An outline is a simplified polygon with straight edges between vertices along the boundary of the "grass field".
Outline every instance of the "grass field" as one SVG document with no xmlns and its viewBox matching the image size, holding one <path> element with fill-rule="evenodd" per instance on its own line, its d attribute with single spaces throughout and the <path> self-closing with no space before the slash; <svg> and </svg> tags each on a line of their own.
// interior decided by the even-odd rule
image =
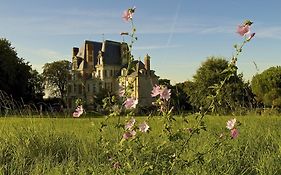
<svg viewBox="0 0 281 175">
<path fill-rule="evenodd" d="M 151 131 L 140 136 L 140 140 L 145 147 L 142 152 L 133 152 L 139 160 L 130 160 L 130 157 L 123 157 L 124 161 L 119 157 L 120 166 L 127 166 L 127 171 L 118 171 L 113 168 L 114 156 L 108 157 L 112 151 L 118 147 L 123 131 L 114 127 L 117 122 L 117 118 L 108 119 L 108 125 L 102 134 L 103 138 L 102 142 L 99 131 L 101 123 L 105 119 L 83 118 L 76 119 L 68 118 L 28 118 L 8 117 L 6 118 L 0 118 L 0 170 L 1 174 L 99 174 L 143 174 L 147 162 L 153 162 L 153 166 L 150 165 L 151 171 L 145 170 L 146 174 L 161 174 L 161 171 L 156 171 L 162 166 L 166 166 L 161 164 L 161 158 L 165 159 L 165 155 L 169 152 L 177 149 L 176 144 L 174 149 L 163 151 L 163 155 L 159 155 L 155 158 L 153 150 L 163 143 L 164 138 L 158 137 L 162 131 L 163 121 L 157 117 L 150 119 L 149 124 L 151 127 Z M 281 174 L 281 117 L 273 116 L 242 116 L 237 118 L 242 124 L 239 128 L 240 136 L 234 140 L 227 140 L 220 146 L 205 156 L 203 164 L 196 162 L 186 168 L 175 168 L 171 174 L 268 174 Z M 218 135 L 225 130 L 226 121 L 233 117 L 226 116 L 222 117 L 214 116 L 207 116 L 205 120 L 207 127 L 207 131 L 195 136 L 189 146 L 191 151 L 184 155 L 191 157 L 197 151 L 203 151 L 209 148 L 212 143 L 218 139 Z M 179 117 L 174 126 L 181 127 L 184 123 Z M 135 117 L 138 122 L 147 118 L 141 117 Z M 188 125 L 192 126 L 194 122 L 192 118 L 187 118 L 191 121 Z M 132 149 L 127 150 L 129 155 L 132 155 Z M 129 144 L 135 143 L 125 143 L 125 147 Z M 124 123 L 126 118 L 121 118 Z M 128 160 L 132 161 L 129 165 Z"/>
</svg>

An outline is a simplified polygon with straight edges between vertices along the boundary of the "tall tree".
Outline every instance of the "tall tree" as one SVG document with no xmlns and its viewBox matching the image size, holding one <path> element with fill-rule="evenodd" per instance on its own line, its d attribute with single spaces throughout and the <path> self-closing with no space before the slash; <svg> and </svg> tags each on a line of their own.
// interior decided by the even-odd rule
<svg viewBox="0 0 281 175">
<path fill-rule="evenodd" d="M 32 101 L 41 101 L 43 100 L 44 92 L 44 82 L 43 77 L 42 75 L 37 72 L 39 71 L 33 70 L 30 71 L 31 76 L 29 80 L 28 81 L 29 84 L 28 89 L 32 95 L 31 94 L 31 98 L 34 100 Z"/>
<path fill-rule="evenodd" d="M 263 103 L 265 106 L 274 108 L 275 107 L 281 107 L 281 66 L 277 66 L 275 67 L 271 67 L 264 71 L 260 74 L 255 75 L 252 79 L 252 89 L 258 101 Z"/>
<path fill-rule="evenodd" d="M 186 82 L 186 90 L 189 97 L 189 100 L 192 105 L 193 106 L 198 109 L 203 107 L 203 109 L 208 107 L 210 103 L 210 95 L 215 95 L 214 89 L 210 88 L 216 84 L 220 84 L 220 82 L 224 80 L 227 75 L 222 72 L 228 67 L 228 61 L 223 58 L 217 57 L 210 57 L 204 62 L 203 62 L 201 66 L 193 77 L 193 82 Z M 238 108 L 244 108 L 249 107 L 252 103 L 252 98 L 253 96 L 250 90 L 248 83 L 244 83 L 242 74 L 235 74 L 229 79 L 228 79 L 222 88 L 219 95 L 216 99 L 215 104 L 215 112 L 222 114 L 225 114 L 231 112 L 237 111 Z"/>
<path fill-rule="evenodd" d="M 69 75 L 69 68 L 70 62 L 66 60 L 60 60 L 62 61 L 57 61 L 50 63 L 46 63 L 43 67 L 43 72 L 42 74 L 47 87 L 53 95 L 58 96 L 63 99 L 64 99 L 66 93 L 67 83 L 67 78 Z"/>
<path fill-rule="evenodd" d="M 35 91 L 31 90 L 33 85 L 29 83 L 31 78 L 32 80 L 32 70 L 31 65 L 22 58 L 18 57 L 14 47 L 12 47 L 12 45 L 7 39 L 1 38 L 0 41 L 0 90 L 5 91 L 7 94 L 12 95 L 13 98 L 17 100 L 22 99 L 26 102 L 28 102 L 33 101 L 32 96 L 34 96 Z"/>
</svg>

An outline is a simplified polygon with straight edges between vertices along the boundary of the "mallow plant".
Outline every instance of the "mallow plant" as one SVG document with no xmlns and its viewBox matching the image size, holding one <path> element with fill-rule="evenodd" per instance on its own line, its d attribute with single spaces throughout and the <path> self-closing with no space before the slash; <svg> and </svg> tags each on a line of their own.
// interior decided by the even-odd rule
<svg viewBox="0 0 281 175">
<path fill-rule="evenodd" d="M 219 83 L 209 87 L 213 89 L 214 93 L 208 97 L 210 99 L 210 103 L 206 109 L 202 109 L 194 115 L 190 116 L 183 116 L 181 117 L 173 115 L 173 107 L 170 102 L 171 94 L 171 90 L 163 85 L 154 85 L 150 95 L 154 100 L 152 105 L 156 106 L 159 112 L 160 116 L 151 116 L 144 119 L 137 119 L 129 114 L 124 121 L 119 115 L 115 128 L 117 136 L 113 140 L 105 135 L 110 129 L 108 120 L 110 115 L 101 123 L 99 138 L 100 149 L 104 150 L 104 160 L 100 163 L 111 168 L 104 170 L 112 173 L 121 174 L 127 174 L 131 173 L 142 174 L 173 174 L 179 170 L 183 170 L 195 163 L 204 163 L 204 156 L 220 148 L 220 146 L 226 142 L 239 138 L 239 129 L 240 123 L 235 117 L 226 121 L 226 126 L 221 126 L 221 131 L 215 137 L 215 141 L 204 150 L 197 150 L 197 147 L 193 147 L 193 142 L 196 142 L 196 137 L 200 137 L 202 131 L 207 132 L 207 127 L 204 122 L 205 116 L 214 109 L 215 103 L 219 103 L 219 97 L 224 86 L 228 80 L 237 73 L 237 64 L 238 58 L 241 53 L 244 46 L 252 40 L 255 34 L 250 31 L 253 22 L 247 20 L 237 28 L 237 32 L 243 39 L 242 44 L 238 45 L 234 45 L 235 51 L 230 61 L 228 66 L 223 72 L 225 79 Z M 116 110 L 134 111 L 138 106 L 138 100 L 132 96 L 132 88 L 129 83 L 126 87 L 120 85 L 118 96 L 120 98 L 113 100 Z M 136 28 L 133 22 L 133 17 L 137 7 L 133 7 L 124 11 L 122 16 L 125 21 L 131 23 L 131 33 L 122 31 L 121 35 L 127 35 L 131 37 L 131 42 L 129 46 L 130 57 L 128 62 L 127 75 L 133 60 L 131 53 L 134 42 L 138 39 L 135 36 Z M 153 129 L 150 125 L 151 118 L 159 120 L 159 124 L 157 129 L 162 131 L 158 135 L 152 134 Z M 79 117 L 84 109 L 78 105 L 74 115 Z M 195 116 L 195 123 L 190 121 L 193 116 Z M 178 126 L 179 121 L 183 123 Z"/>
</svg>

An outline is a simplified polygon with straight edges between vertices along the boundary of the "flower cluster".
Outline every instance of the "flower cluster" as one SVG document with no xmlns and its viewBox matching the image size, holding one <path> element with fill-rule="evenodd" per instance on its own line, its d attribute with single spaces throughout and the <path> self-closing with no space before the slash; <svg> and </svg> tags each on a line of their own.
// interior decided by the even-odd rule
<svg viewBox="0 0 281 175">
<path fill-rule="evenodd" d="M 246 41 L 250 41 L 255 35 L 255 33 L 251 33 L 250 29 L 252 24 L 254 23 L 249 20 L 246 20 L 242 25 L 238 25 L 237 32 L 240 36 L 245 36 L 247 38 Z"/>
<path fill-rule="evenodd" d="M 171 95 L 171 90 L 164 86 L 156 85 L 153 87 L 152 93 L 151 91 L 151 96 L 154 97 L 158 96 L 159 94 L 160 98 L 161 99 L 168 101 L 170 99 Z"/>
<path fill-rule="evenodd" d="M 169 89 L 165 86 L 161 85 L 155 85 L 152 90 L 151 92 L 151 96 L 154 97 L 159 97 L 156 101 L 152 103 L 154 105 L 158 107 L 159 107 L 159 111 L 164 115 L 165 115 L 171 112 L 172 109 L 169 109 L 169 101 L 171 97 L 171 89 Z"/>
<path fill-rule="evenodd" d="M 73 117 L 76 118 L 80 117 L 83 113 L 84 111 L 83 107 L 84 106 L 81 105 L 77 106 L 77 107 L 73 113 Z"/>
<path fill-rule="evenodd" d="M 131 138 L 134 138 L 136 136 L 137 132 L 134 130 L 136 129 L 135 126 L 136 120 L 133 118 L 132 118 L 126 123 L 125 128 L 126 132 L 123 135 L 123 139 L 127 140 Z M 138 128 L 140 132 L 144 133 L 148 132 L 149 128 L 150 128 L 148 124 L 145 121 L 140 124 L 139 124 Z"/>
<path fill-rule="evenodd" d="M 237 123 L 236 118 L 235 118 L 233 119 L 232 119 L 228 121 L 227 122 L 226 128 L 230 130 L 231 134 L 231 138 L 235 139 L 236 138 L 237 138 L 239 134 L 238 129 L 234 126 L 236 126 L 236 121 Z"/>
<path fill-rule="evenodd" d="M 127 110 L 128 109 L 136 108 L 137 104 L 138 104 L 138 100 L 134 98 L 130 97 L 132 98 L 127 98 L 124 102 L 123 104 Z"/>
<path fill-rule="evenodd" d="M 125 21 L 127 21 L 132 20 L 134 12 L 135 12 L 136 7 L 132 7 L 134 8 L 130 8 L 124 11 L 122 17 Z"/>
</svg>

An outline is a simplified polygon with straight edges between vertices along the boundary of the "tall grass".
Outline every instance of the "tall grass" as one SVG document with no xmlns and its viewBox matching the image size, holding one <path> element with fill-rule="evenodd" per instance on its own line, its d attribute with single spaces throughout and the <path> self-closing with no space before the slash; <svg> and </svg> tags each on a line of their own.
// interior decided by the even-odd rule
<svg viewBox="0 0 281 175">
<path fill-rule="evenodd" d="M 108 145 L 101 145 L 99 129 L 103 119 L 78 119 L 34 118 L 24 118 L 11 117 L 7 118 L 0 118 L 0 174 L 110 174 L 117 173 L 113 167 L 113 162 L 109 156 L 110 150 L 115 148 L 110 143 L 117 142 L 122 134 L 114 127 L 118 120 L 114 118 L 109 120 L 109 125 L 104 133 L 104 138 L 108 138 Z M 268 117 L 252 116 L 238 117 L 242 124 L 240 128 L 240 134 L 237 139 L 226 142 L 221 146 L 205 156 L 204 163 L 194 163 L 191 167 L 183 169 L 178 168 L 172 173 L 177 174 L 281 174 L 281 136 L 280 132 L 281 126 L 281 118 L 272 116 Z M 155 161 L 154 172 L 157 168 L 157 164 L 161 165 L 161 158 L 165 158 L 165 152 L 161 155 L 153 155 L 153 149 L 161 145 L 164 139 L 158 136 L 162 131 L 161 126 L 163 121 L 159 118 L 155 117 L 150 120 L 151 132 L 142 136 L 141 140 L 146 147 L 142 149 L 152 149 L 151 153 L 147 151 L 135 153 L 139 155 L 139 159 L 143 161 Z M 207 131 L 193 138 L 194 140 L 190 146 L 190 149 L 195 151 L 206 150 L 215 139 L 217 139 L 221 131 L 225 129 L 225 123 L 230 117 L 207 116 L 205 120 L 208 126 Z M 135 164 L 132 162 L 130 172 L 122 172 L 128 174 L 142 174 L 141 169 L 142 164 Z M 175 125 L 182 126 L 182 121 L 179 116 Z M 144 117 L 138 117 L 137 121 L 144 120 Z M 190 127 L 194 122 L 190 116 Z"/>
</svg>

